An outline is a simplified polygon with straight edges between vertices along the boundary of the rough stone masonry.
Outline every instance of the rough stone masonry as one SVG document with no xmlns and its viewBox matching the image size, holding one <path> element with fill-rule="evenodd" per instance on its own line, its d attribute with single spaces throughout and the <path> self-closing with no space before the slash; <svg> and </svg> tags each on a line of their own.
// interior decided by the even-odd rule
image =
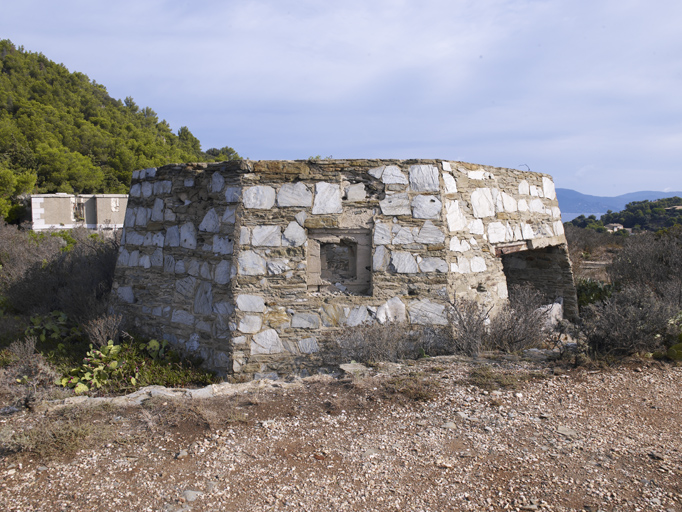
<svg viewBox="0 0 682 512">
<path fill-rule="evenodd" d="M 553 299 L 562 299 L 566 317 L 577 317 L 577 301 L 561 218 L 552 177 L 542 174 L 442 160 L 367 160 L 241 161 L 208 164 L 171 165 L 134 172 L 114 284 L 119 309 L 138 332 L 167 340 L 175 346 L 203 357 L 206 366 L 224 373 L 255 377 L 308 373 L 322 367 L 324 344 L 333 343 L 336 330 L 369 322 L 445 325 L 454 298 L 469 298 L 489 307 L 507 301 L 509 285 L 529 282 Z"/>
</svg>

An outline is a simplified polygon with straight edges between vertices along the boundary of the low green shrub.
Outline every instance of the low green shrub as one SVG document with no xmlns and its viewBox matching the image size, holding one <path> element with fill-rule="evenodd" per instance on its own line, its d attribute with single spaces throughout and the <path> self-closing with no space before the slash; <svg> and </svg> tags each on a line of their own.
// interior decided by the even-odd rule
<svg viewBox="0 0 682 512">
<path fill-rule="evenodd" d="M 581 278 L 576 280 L 576 288 L 579 308 L 582 308 L 594 303 L 603 301 L 611 297 L 613 293 L 613 285 L 595 279 L 587 278 Z"/>
<path fill-rule="evenodd" d="M 170 387 L 205 385 L 217 382 L 217 377 L 212 373 L 200 368 L 198 362 L 186 358 L 182 360 L 175 351 L 169 350 L 168 342 L 153 340 L 143 343 L 137 342 L 131 339 L 116 346 L 112 341 L 99 349 L 90 348 L 80 365 L 67 371 L 60 381 L 61 386 L 72 388 L 78 394 L 90 392 L 118 393 L 130 391 L 148 385 L 160 385 Z"/>
</svg>

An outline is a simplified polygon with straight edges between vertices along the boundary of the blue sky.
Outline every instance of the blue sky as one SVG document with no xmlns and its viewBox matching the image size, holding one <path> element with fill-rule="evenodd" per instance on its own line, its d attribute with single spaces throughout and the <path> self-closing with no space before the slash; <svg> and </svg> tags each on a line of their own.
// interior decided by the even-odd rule
<svg viewBox="0 0 682 512">
<path fill-rule="evenodd" d="M 151 107 L 176 130 L 185 124 L 201 140 L 203 149 L 228 145 L 250 159 L 298 159 L 316 155 L 338 158 L 440 158 L 552 173 L 558 186 L 596 195 L 615 195 L 638 190 L 682 190 L 682 3 L 678 0 L 372 0 L 136 1 L 24 0 L 4 3 L 0 17 L 0 35 L 84 74 L 106 86 L 111 96 L 122 99 L 131 95 L 138 105 Z"/>
</svg>

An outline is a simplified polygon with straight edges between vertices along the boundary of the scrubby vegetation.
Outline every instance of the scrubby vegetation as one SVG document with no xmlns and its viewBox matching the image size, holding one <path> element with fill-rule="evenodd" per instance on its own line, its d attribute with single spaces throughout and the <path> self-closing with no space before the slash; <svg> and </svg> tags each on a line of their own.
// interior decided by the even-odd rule
<svg viewBox="0 0 682 512">
<path fill-rule="evenodd" d="M 7 40 L 0 40 L 0 219 L 19 221 L 22 211 L 19 195 L 30 192 L 127 193 L 133 170 L 177 162 L 202 161 L 219 161 L 240 158 L 235 150 L 227 146 L 202 151 L 200 141 L 184 126 L 174 133 L 168 123 L 149 107 L 140 108 L 130 96 L 122 101 L 110 97 L 105 87 L 91 80 L 83 73 L 71 72 L 62 65 L 54 63 L 41 53 L 29 52 Z"/>
<path fill-rule="evenodd" d="M 0 227 L 0 392 L 11 404 L 29 406 L 38 398 L 61 397 L 70 389 L 77 393 L 114 394 L 131 391 L 142 386 L 154 384 L 172 386 L 205 385 L 215 381 L 215 375 L 200 369 L 200 361 L 170 349 L 166 342 L 133 337 L 126 332 L 122 317 L 109 313 L 109 298 L 118 246 L 117 239 L 89 233 L 85 229 L 36 235 L 3 223 Z"/>
<path fill-rule="evenodd" d="M 682 198 L 676 197 L 654 200 L 635 201 L 627 204 L 625 210 L 618 212 L 609 211 L 598 220 L 595 215 L 586 216 L 581 215 L 566 223 L 575 227 L 600 232 L 606 232 L 606 224 L 620 224 L 625 228 L 631 229 L 636 232 L 643 231 L 654 231 L 672 227 L 676 225 L 682 225 Z M 627 236 L 627 232 L 621 230 L 618 234 L 622 236 Z"/>
</svg>

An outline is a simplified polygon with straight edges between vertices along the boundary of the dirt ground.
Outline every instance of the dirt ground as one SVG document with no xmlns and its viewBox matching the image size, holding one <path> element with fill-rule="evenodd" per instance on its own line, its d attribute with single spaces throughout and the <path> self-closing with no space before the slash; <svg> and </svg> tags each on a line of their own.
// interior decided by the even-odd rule
<svg viewBox="0 0 682 512">
<path fill-rule="evenodd" d="M 405 365 L 388 364 L 372 370 L 372 376 L 339 379 L 317 377 L 291 382 L 262 382 L 241 388 L 230 396 L 188 400 L 156 397 L 134 406 L 82 406 L 17 412 L 0 417 L 5 449 L 0 458 L 0 509 L 10 511 L 181 511 L 330 511 L 408 510 L 413 511 L 507 510 L 682 511 L 682 454 L 680 450 L 682 415 L 682 367 L 643 359 L 595 370 L 541 360 L 429 358 Z M 24 433 L 22 453 L 6 449 L 19 446 L 18 435 Z"/>
</svg>

